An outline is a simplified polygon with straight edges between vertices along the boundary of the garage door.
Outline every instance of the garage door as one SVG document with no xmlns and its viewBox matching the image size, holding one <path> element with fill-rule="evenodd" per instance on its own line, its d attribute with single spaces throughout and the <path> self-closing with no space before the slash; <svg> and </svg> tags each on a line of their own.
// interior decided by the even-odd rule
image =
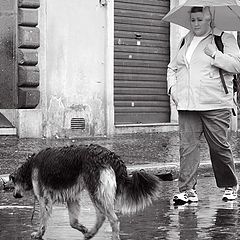
<svg viewBox="0 0 240 240">
<path fill-rule="evenodd" d="M 169 24 L 161 21 L 162 17 L 170 10 L 169 1 L 165 0 L 115 0 L 114 27 L 114 104 L 115 114 L 115 124 L 162 123 L 169 122 L 170 118 L 170 109 L 169 98 L 167 94 L 167 83 L 166 79 L 167 65 L 169 62 L 170 41 L 169 36 Z"/>
</svg>

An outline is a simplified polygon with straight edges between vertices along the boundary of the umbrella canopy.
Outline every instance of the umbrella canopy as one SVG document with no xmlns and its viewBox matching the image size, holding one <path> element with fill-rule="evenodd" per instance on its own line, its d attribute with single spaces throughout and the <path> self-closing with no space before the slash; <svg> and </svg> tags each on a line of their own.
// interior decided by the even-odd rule
<svg viewBox="0 0 240 240">
<path fill-rule="evenodd" d="M 219 29 L 224 31 L 240 31 L 240 0 L 188 0 L 184 3 L 172 9 L 162 20 L 166 21 L 171 22 L 184 27 L 191 30 L 190 19 L 189 15 L 190 11 L 193 6 L 200 7 L 210 7 L 210 11 L 213 18 L 213 25 Z"/>
</svg>

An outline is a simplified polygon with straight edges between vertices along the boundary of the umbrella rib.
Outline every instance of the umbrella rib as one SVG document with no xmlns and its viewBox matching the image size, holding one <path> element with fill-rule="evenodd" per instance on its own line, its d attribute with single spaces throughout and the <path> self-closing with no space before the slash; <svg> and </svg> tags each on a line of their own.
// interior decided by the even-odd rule
<svg viewBox="0 0 240 240">
<path fill-rule="evenodd" d="M 189 13 L 193 3 L 199 7 L 200 3 L 205 6 L 210 7 L 210 11 L 212 22 L 211 26 L 213 30 L 214 26 L 215 27 L 221 30 L 230 31 L 238 31 L 240 26 L 240 3 L 237 3 L 237 0 L 226 0 L 226 4 L 220 3 L 224 0 L 187 0 L 185 3 L 178 6 L 169 11 L 167 15 L 162 19 L 165 21 L 177 24 L 186 28 L 191 31 L 191 25 L 189 19 Z M 208 6 L 207 4 L 208 1 Z"/>
</svg>

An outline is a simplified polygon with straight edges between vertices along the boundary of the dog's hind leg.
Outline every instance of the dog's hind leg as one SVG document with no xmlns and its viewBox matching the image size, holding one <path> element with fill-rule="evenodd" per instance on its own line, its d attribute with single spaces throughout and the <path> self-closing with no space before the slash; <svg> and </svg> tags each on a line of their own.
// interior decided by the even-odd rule
<svg viewBox="0 0 240 240">
<path fill-rule="evenodd" d="M 78 219 L 80 211 L 80 203 L 77 201 L 67 201 L 68 212 L 69 214 L 69 219 L 71 227 L 78 230 L 84 234 L 85 234 L 89 231 L 88 230 L 86 227 L 79 223 Z"/>
<path fill-rule="evenodd" d="M 38 197 L 40 209 L 40 222 L 38 231 L 31 234 L 31 238 L 37 239 L 41 239 L 44 234 L 46 230 L 47 224 L 47 222 L 52 212 L 52 200 L 49 195 L 49 197 Z"/>
<path fill-rule="evenodd" d="M 101 169 L 100 176 L 99 185 L 97 186 L 96 193 L 92 193 L 89 191 L 90 196 L 93 203 L 96 209 L 97 216 L 98 222 L 97 220 L 96 224 L 90 232 L 85 235 L 85 239 L 89 239 L 96 234 L 98 230 L 102 225 L 105 219 L 106 216 L 110 222 L 112 229 L 112 239 L 115 240 L 120 240 L 119 233 L 119 221 L 114 211 L 114 206 L 116 191 L 116 179 L 115 174 L 112 168 L 110 167 L 102 170 Z"/>
<path fill-rule="evenodd" d="M 120 223 L 118 218 L 114 211 L 114 207 L 112 206 L 111 208 L 107 209 L 106 215 L 111 225 L 112 229 L 112 239 L 115 240 L 120 240 L 119 231 L 120 233 Z"/>
<path fill-rule="evenodd" d="M 120 240 L 119 234 L 120 230 L 120 224 L 117 216 L 114 211 L 114 206 L 109 204 L 107 210 L 104 202 L 104 204 L 101 204 L 101 202 L 96 200 L 97 199 L 92 199 L 92 201 L 95 207 L 97 216 L 97 220 L 94 227 L 87 233 L 83 236 L 85 236 L 84 240 L 87 240 L 92 238 L 98 231 L 101 227 L 103 223 L 107 216 L 112 228 L 112 240 Z"/>
<path fill-rule="evenodd" d="M 96 212 L 96 222 L 95 224 L 90 231 L 85 234 L 84 233 L 85 240 L 91 239 L 96 234 L 103 224 L 104 220 L 105 222 L 106 217 L 104 213 L 103 213 L 104 211 L 102 206 L 96 201 L 95 202 L 92 198 L 92 201 L 94 205 Z"/>
</svg>

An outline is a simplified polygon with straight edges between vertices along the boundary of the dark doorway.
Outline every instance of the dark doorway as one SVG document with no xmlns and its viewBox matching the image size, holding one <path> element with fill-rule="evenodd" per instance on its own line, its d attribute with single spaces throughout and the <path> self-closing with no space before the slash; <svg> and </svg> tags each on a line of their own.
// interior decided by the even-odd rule
<svg viewBox="0 0 240 240">
<path fill-rule="evenodd" d="M 0 57 L 0 109 L 9 109 L 16 108 L 16 92 L 17 94 L 16 85 L 16 69 L 17 65 L 16 60 L 16 25 L 17 27 L 16 18 L 17 14 L 16 13 L 16 0 L 4 0 L 0 2 Z"/>
</svg>

